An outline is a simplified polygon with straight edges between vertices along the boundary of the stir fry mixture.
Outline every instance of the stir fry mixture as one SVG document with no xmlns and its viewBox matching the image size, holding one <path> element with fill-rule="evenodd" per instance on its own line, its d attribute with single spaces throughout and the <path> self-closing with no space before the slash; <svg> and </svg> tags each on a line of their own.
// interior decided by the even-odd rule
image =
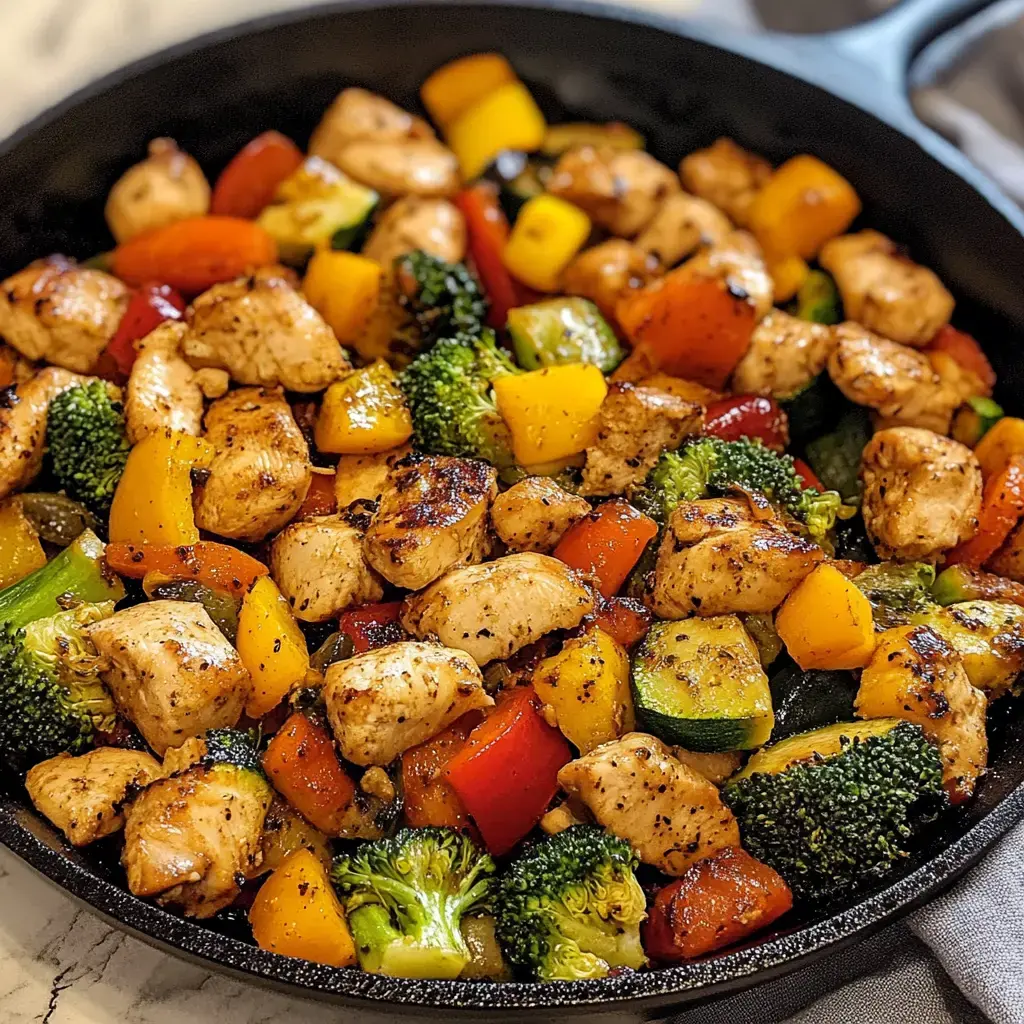
<svg viewBox="0 0 1024 1024">
<path fill-rule="evenodd" d="M 860 227 L 858 194 L 838 172 L 807 153 L 775 166 L 724 137 L 669 168 L 624 124 L 549 124 L 506 60 L 484 53 L 441 67 L 421 88 L 431 123 L 357 87 L 342 91 L 313 133 L 307 154 L 275 130 L 249 141 L 210 186 L 202 168 L 167 138 L 112 186 L 106 212 L 115 248 L 84 263 L 52 255 L 6 278 L 0 296 L 0 759 L 73 846 L 102 842 L 119 853 L 130 891 L 197 918 L 244 916 L 259 947 L 321 963 L 404 977 L 571 980 L 688 961 L 748 939 L 799 906 L 812 912 L 897 874 L 936 815 L 969 798 L 987 769 L 987 706 L 1012 691 L 1024 666 L 1024 426 L 993 402 L 994 373 L 977 341 L 950 324 L 955 301 L 937 277 L 878 231 Z"/>
</svg>

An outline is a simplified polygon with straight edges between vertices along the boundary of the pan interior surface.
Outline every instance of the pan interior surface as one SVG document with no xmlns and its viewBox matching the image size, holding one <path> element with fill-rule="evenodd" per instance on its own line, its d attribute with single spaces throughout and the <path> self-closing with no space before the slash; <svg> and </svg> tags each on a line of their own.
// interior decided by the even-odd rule
<svg viewBox="0 0 1024 1024">
<path fill-rule="evenodd" d="M 1023 407 L 1024 363 L 1018 356 L 1024 331 L 1024 238 L 986 199 L 910 137 L 862 109 L 770 66 L 774 52 L 766 42 L 762 63 L 724 49 L 640 23 L 565 10 L 499 5 L 426 4 L 362 9 L 358 6 L 281 19 L 238 36 L 226 34 L 195 51 L 147 61 L 65 105 L 0 148 L 0 277 L 54 251 L 83 258 L 112 247 L 102 216 L 107 189 L 157 135 L 173 136 L 213 177 L 245 142 L 265 129 L 278 128 L 302 145 L 339 89 L 358 84 L 416 109 L 419 83 L 444 61 L 475 51 L 498 50 L 512 60 L 551 120 L 622 120 L 642 131 L 652 153 L 673 167 L 685 154 L 726 134 L 777 162 L 802 151 L 816 154 L 853 182 L 864 203 L 863 222 L 906 244 L 916 259 L 936 270 L 958 298 L 957 324 L 982 339 L 1002 382 L 999 397 L 1011 412 Z M 73 895 L 141 937 L 234 973 L 316 997 L 423 1009 L 531 1015 L 551 1010 L 646 1012 L 741 989 L 783 972 L 919 903 L 970 865 L 1024 810 L 1024 724 L 1019 703 L 991 715 L 991 769 L 972 803 L 943 819 L 904 878 L 848 909 L 822 908 L 750 947 L 683 967 L 569 985 L 459 983 L 390 979 L 276 957 L 234 937 L 178 918 L 127 894 L 110 854 L 73 852 L 34 813 L 20 788 L 0 797 L 0 839 Z"/>
</svg>

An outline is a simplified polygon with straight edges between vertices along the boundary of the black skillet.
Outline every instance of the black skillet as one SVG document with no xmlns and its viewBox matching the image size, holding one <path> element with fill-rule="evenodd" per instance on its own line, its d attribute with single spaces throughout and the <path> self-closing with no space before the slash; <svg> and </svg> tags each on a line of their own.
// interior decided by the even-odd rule
<svg viewBox="0 0 1024 1024">
<path fill-rule="evenodd" d="M 944 29 L 986 5 L 975 0 L 910 0 L 871 24 L 825 37 L 749 37 L 694 24 L 680 24 L 649 13 L 556 0 L 541 7 L 511 1 L 489 4 L 343 3 L 223 31 L 116 72 L 33 122 L 0 148 L 0 275 L 54 250 L 84 257 L 110 246 L 101 215 L 106 189 L 156 135 L 174 135 L 213 175 L 246 140 L 273 126 L 302 141 L 341 86 L 358 83 L 412 107 L 424 76 L 447 59 L 473 51 L 500 50 L 510 58 L 554 118 L 625 120 L 643 131 L 654 153 L 669 163 L 725 133 L 778 161 L 797 152 L 813 152 L 848 176 L 865 202 L 863 221 L 908 244 L 916 258 L 936 269 L 958 294 L 957 322 L 983 339 L 1001 377 L 1003 401 L 1019 409 L 1024 373 L 1016 348 L 1024 342 L 1024 215 L 956 151 L 915 119 L 905 96 L 905 75 L 912 56 Z M 783 932 L 723 956 L 678 968 L 573 984 L 494 984 L 397 980 L 289 960 L 257 949 L 231 934 L 181 919 L 127 894 L 116 867 L 96 851 L 74 852 L 33 812 L 17 786 L 0 796 L 0 841 L 92 910 L 150 943 L 210 967 L 300 994 L 394 1016 L 454 1015 L 540 1019 L 604 1012 L 635 1020 L 756 985 L 848 944 L 931 897 L 965 870 L 1024 813 L 1024 715 L 993 712 L 991 771 L 972 804 L 945 819 L 904 878 L 849 907 L 817 909 L 789 921 Z"/>
</svg>

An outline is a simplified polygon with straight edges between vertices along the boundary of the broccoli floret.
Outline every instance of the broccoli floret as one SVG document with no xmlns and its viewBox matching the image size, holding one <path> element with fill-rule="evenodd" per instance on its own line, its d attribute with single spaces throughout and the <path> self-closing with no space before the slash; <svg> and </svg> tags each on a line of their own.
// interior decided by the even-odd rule
<svg viewBox="0 0 1024 1024">
<path fill-rule="evenodd" d="M 102 662 L 87 634 L 87 626 L 113 613 L 113 601 L 96 604 L 83 604 L 19 628 L 7 622 L 0 626 L 0 756 L 8 766 L 19 772 L 64 751 L 78 753 L 91 747 L 96 731 L 110 731 L 117 715 L 113 701 L 98 675 Z"/>
<path fill-rule="evenodd" d="M 366 971 L 401 977 L 456 978 L 471 956 L 459 926 L 462 917 L 483 909 L 489 896 L 494 865 L 490 856 L 480 851 L 471 839 L 450 828 L 401 829 L 392 838 L 364 842 L 353 854 L 336 858 L 331 878 L 342 896 L 358 952 L 360 965 Z"/>
<path fill-rule="evenodd" d="M 541 981 L 599 978 L 620 967 L 639 969 L 646 962 L 638 928 L 645 915 L 645 898 L 634 873 L 639 860 L 629 843 L 594 825 L 574 825 L 527 850 L 498 882 L 495 900 L 497 934 L 511 962 Z"/>
<path fill-rule="evenodd" d="M 831 898 L 887 876 L 907 854 L 907 839 L 943 805 L 942 764 L 938 750 L 924 736 L 919 726 L 893 719 L 878 719 L 830 726 L 788 738 L 754 756 L 743 771 L 726 785 L 722 795 L 737 816 L 744 845 L 751 854 L 778 870 L 799 898 L 810 901 Z"/>
<path fill-rule="evenodd" d="M 220 728 L 206 731 L 205 736 L 205 752 L 201 760 L 202 764 L 208 767 L 227 765 L 250 771 L 263 777 L 263 771 L 257 745 L 248 731 L 234 728 Z"/>
<path fill-rule="evenodd" d="M 926 563 L 898 563 L 889 561 L 868 567 L 852 580 L 870 602 L 875 623 L 882 628 L 891 628 L 909 623 L 912 616 L 934 610 L 937 606 L 931 592 L 936 576 L 935 567 Z"/>
<path fill-rule="evenodd" d="M 421 334 L 421 347 L 428 348 L 441 338 L 451 337 L 460 333 L 478 335 L 482 332 L 484 319 L 487 313 L 487 303 L 475 278 L 463 263 L 450 264 L 422 250 L 417 250 L 397 258 L 395 265 L 399 303 L 413 315 Z"/>
<path fill-rule="evenodd" d="M 415 447 L 424 453 L 484 458 L 500 469 L 515 464 L 509 431 L 499 413 L 492 393 L 491 382 L 497 377 L 520 372 L 505 353 L 497 347 L 493 332 L 487 330 L 477 337 L 464 334 L 438 341 L 432 348 L 418 356 L 402 373 L 399 379 L 408 401 L 414 426 Z"/>
<path fill-rule="evenodd" d="M 47 419 L 47 441 L 54 475 L 60 487 L 98 516 L 104 517 L 108 514 L 116 487 L 124 470 L 130 449 L 122 404 L 112 398 L 108 384 L 95 379 L 83 385 L 70 388 L 53 399 L 49 407 Z"/>
<path fill-rule="evenodd" d="M 759 492 L 805 525 L 811 538 L 821 544 L 838 519 L 847 514 L 839 494 L 832 491 L 822 493 L 813 488 L 803 488 L 795 470 L 792 457 L 770 450 L 760 440 L 744 438 L 735 442 L 707 436 L 689 443 L 676 451 L 663 453 L 633 498 L 638 507 L 663 525 L 671 512 L 681 502 L 742 490 Z"/>
</svg>

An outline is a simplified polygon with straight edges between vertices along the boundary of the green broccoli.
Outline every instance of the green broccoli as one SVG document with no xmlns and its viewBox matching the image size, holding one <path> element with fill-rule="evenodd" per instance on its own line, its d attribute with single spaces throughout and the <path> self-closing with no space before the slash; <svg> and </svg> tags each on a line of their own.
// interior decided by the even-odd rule
<svg viewBox="0 0 1024 1024">
<path fill-rule="evenodd" d="M 54 477 L 71 498 L 81 502 L 97 516 L 105 517 L 109 511 L 117 484 L 124 470 L 131 446 L 127 438 L 125 419 L 121 403 L 112 398 L 109 387 L 104 381 L 94 380 L 83 385 L 72 387 L 53 399 L 48 409 L 46 435 Z"/>
<path fill-rule="evenodd" d="M 629 843 L 594 825 L 575 825 L 535 845 L 520 856 L 497 884 L 495 903 L 498 936 L 508 957 L 515 965 L 542 981 L 599 978 L 620 967 L 639 969 L 646 961 L 638 930 L 646 912 L 645 898 L 634 873 L 639 860 Z"/>
<path fill-rule="evenodd" d="M 220 728 L 208 730 L 204 735 L 205 751 L 200 761 L 206 768 L 225 764 L 251 771 L 261 776 L 264 774 L 259 753 L 252 735 L 246 730 L 234 728 Z"/>
<path fill-rule="evenodd" d="M 839 516 L 845 518 L 847 512 L 838 493 L 803 487 L 796 473 L 792 456 L 775 452 L 756 439 L 728 441 L 712 437 L 704 437 L 689 443 L 676 451 L 664 452 L 633 499 L 637 507 L 663 525 L 678 503 L 742 490 L 759 492 L 805 525 L 811 538 L 821 544 Z"/>
<path fill-rule="evenodd" d="M 113 701 L 98 673 L 103 662 L 88 637 L 87 626 L 112 614 L 115 603 L 109 601 L 97 604 L 82 604 L 19 628 L 8 622 L 0 626 L 0 756 L 11 769 L 20 771 L 66 750 L 77 754 L 91 747 L 96 731 L 110 731 L 117 716 Z"/>
<path fill-rule="evenodd" d="M 415 447 L 424 453 L 484 458 L 500 469 L 515 465 L 509 431 L 498 411 L 490 383 L 497 377 L 521 372 L 497 346 L 493 332 L 486 330 L 479 336 L 461 335 L 440 340 L 430 349 L 420 354 L 402 373 L 399 379 L 408 401 L 413 421 Z"/>
<path fill-rule="evenodd" d="M 878 719 L 855 723 L 840 723 L 790 737 L 753 755 L 746 767 L 726 784 L 722 795 L 737 817 L 744 846 L 751 854 L 778 870 L 799 898 L 810 901 L 832 898 L 887 876 L 907 855 L 907 839 L 944 804 L 941 756 L 918 726 L 895 719 Z"/>
<path fill-rule="evenodd" d="M 471 957 L 459 925 L 462 917 L 483 909 L 489 896 L 494 865 L 490 856 L 480 851 L 470 838 L 450 828 L 401 829 L 391 838 L 364 842 L 352 854 L 336 857 L 331 878 L 341 894 L 358 951 L 360 966 L 366 971 L 401 977 L 456 978 Z"/>
<path fill-rule="evenodd" d="M 898 563 L 889 561 L 870 566 L 853 578 L 855 585 L 868 598 L 876 625 L 884 629 L 909 624 L 912 616 L 922 614 L 937 609 L 937 604 L 932 595 L 932 587 L 936 579 L 935 567 L 926 563 Z"/>
<path fill-rule="evenodd" d="M 476 279 L 462 263 L 449 264 L 424 251 L 416 250 L 398 258 L 395 263 L 399 303 L 411 313 L 419 328 L 421 335 L 420 346 L 426 350 L 438 340 L 460 334 L 480 335 L 487 312 L 487 302 Z"/>
</svg>

